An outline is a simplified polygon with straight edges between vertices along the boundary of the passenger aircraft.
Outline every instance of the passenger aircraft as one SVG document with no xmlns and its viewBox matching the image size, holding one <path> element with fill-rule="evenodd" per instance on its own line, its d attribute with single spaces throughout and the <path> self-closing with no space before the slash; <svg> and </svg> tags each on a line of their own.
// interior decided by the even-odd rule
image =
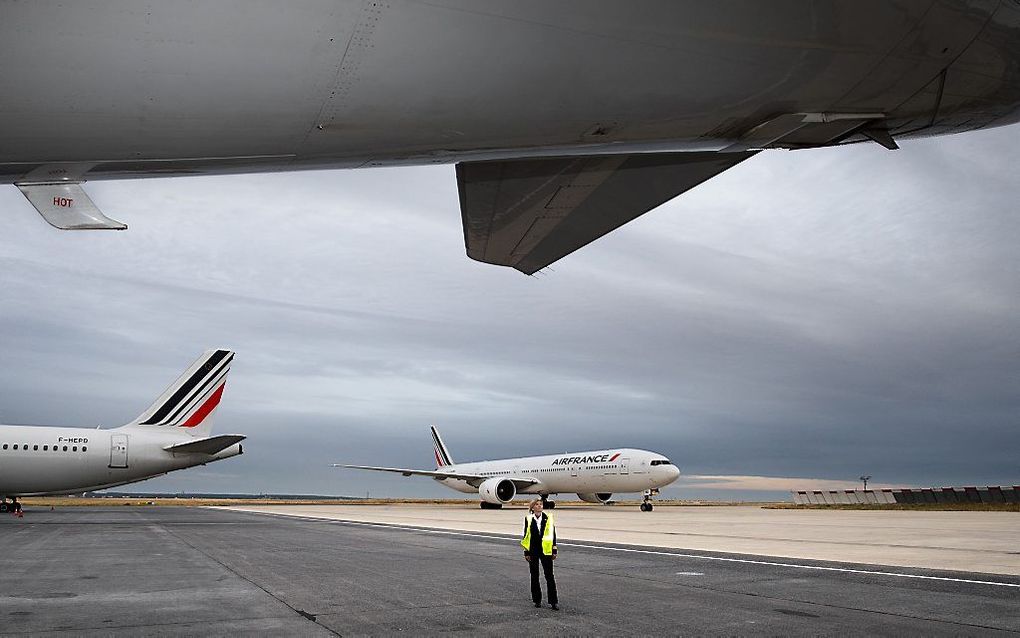
<svg viewBox="0 0 1020 638">
<path fill-rule="evenodd" d="M 531 274 L 764 149 L 801 149 L 870 142 L 895 150 L 897 141 L 1005 125 L 1020 121 L 1020 3 L 1015 0 L 785 0 L 662 0 L 637 3 L 621 0 L 385 0 L 298 0 L 278 2 L 164 0 L 153 2 L 35 0 L 0 3 L 0 183 L 15 183 L 47 222 L 64 229 L 124 229 L 95 206 L 81 186 L 86 180 L 338 168 L 454 163 L 468 257 Z"/>
<path fill-rule="evenodd" d="M 332 464 L 336 467 L 400 473 L 405 476 L 419 475 L 432 477 L 445 486 L 463 493 L 478 493 L 482 509 L 497 509 L 512 501 L 517 494 L 538 494 L 549 508 L 556 505 L 546 498 L 552 494 L 574 492 L 583 501 L 594 503 L 608 503 L 614 493 L 643 492 L 642 511 L 652 511 L 651 496 L 678 478 L 680 470 L 665 457 L 654 452 L 625 448 L 620 448 L 542 456 L 514 458 L 458 464 L 454 463 L 436 428 L 431 426 L 437 470 L 425 470 L 342 464 Z"/>
<path fill-rule="evenodd" d="M 212 421 L 221 398 L 234 353 L 226 350 L 208 350 L 196 361 L 141 415 L 126 425 L 106 430 L 78 428 L 0 425 L 0 512 L 9 509 L 7 498 L 25 496 L 68 494 L 117 486 L 140 481 L 172 471 L 209 463 L 242 454 L 241 442 L 246 436 L 234 434 L 211 436 Z"/>
</svg>

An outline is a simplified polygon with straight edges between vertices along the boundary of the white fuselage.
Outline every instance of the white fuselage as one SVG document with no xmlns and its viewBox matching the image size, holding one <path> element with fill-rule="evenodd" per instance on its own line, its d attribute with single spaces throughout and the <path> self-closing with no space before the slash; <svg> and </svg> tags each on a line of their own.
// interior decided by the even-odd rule
<svg viewBox="0 0 1020 638">
<path fill-rule="evenodd" d="M 131 483 L 176 470 L 203 464 L 242 453 L 240 444 L 233 445 L 214 455 L 176 454 L 163 448 L 193 439 L 188 434 L 177 429 L 128 426 L 112 429 L 86 429 L 82 428 L 0 425 L 0 496 L 7 497 L 81 492 Z"/>
<path fill-rule="evenodd" d="M 602 450 L 464 463 L 442 467 L 442 471 L 514 479 L 535 479 L 537 483 L 518 489 L 518 493 L 531 494 L 580 493 L 631 493 L 663 487 L 676 480 L 680 473 L 679 469 L 660 454 L 639 449 L 609 449 Z M 463 480 L 449 479 L 438 479 L 443 485 L 464 493 L 478 493 L 478 488 Z M 653 460 L 665 464 L 652 465 Z"/>
</svg>

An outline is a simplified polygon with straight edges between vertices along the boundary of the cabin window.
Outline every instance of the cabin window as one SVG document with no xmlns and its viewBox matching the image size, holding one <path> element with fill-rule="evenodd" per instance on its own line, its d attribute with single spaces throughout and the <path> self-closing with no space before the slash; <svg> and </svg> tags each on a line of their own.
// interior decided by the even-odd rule
<svg viewBox="0 0 1020 638">
<path fill-rule="evenodd" d="M 37 444 L 35 445 L 33 445 L 33 451 L 38 451 L 39 447 Z"/>
<path fill-rule="evenodd" d="M 87 450 L 87 446 L 83 446 L 82 448 L 82 452 L 86 452 Z"/>
<path fill-rule="evenodd" d="M 72 451 L 77 452 L 78 448 L 77 446 L 73 446 Z"/>
<path fill-rule="evenodd" d="M 3 444 L 2 448 L 3 450 L 7 450 L 8 448 L 8 444 Z"/>
<path fill-rule="evenodd" d="M 68 446 L 64 445 L 66 446 L 63 446 L 63 451 L 67 451 L 68 450 Z"/>
</svg>

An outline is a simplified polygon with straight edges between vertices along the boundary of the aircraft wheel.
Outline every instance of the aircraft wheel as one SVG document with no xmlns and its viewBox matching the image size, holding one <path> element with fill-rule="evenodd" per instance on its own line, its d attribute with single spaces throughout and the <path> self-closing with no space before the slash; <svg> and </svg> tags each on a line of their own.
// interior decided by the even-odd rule
<svg viewBox="0 0 1020 638">
<path fill-rule="evenodd" d="M 556 506 L 556 502 L 554 501 L 543 501 L 543 508 L 548 509 L 554 509 Z"/>
<path fill-rule="evenodd" d="M 8 512 L 8 505 L 7 503 L 3 503 L 1 504 L 0 505 L 0 513 L 4 513 Z"/>
</svg>

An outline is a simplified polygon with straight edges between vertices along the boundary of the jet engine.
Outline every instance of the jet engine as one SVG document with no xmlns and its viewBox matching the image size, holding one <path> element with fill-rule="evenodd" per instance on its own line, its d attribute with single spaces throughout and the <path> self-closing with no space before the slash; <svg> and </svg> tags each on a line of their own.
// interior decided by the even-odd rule
<svg viewBox="0 0 1020 638">
<path fill-rule="evenodd" d="M 591 503 L 605 503 L 609 502 L 612 496 L 612 493 L 578 493 L 577 496 L 583 501 Z"/>
<path fill-rule="evenodd" d="M 516 495 L 516 487 L 513 481 L 505 478 L 494 477 L 486 480 L 479 485 L 479 494 L 482 501 L 494 505 L 501 505 L 510 502 Z"/>
</svg>

